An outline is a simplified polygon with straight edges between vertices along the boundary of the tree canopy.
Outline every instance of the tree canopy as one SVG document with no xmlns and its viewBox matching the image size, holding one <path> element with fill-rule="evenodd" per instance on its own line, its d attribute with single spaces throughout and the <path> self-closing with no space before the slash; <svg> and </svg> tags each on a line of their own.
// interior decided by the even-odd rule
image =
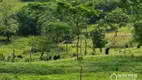
<svg viewBox="0 0 142 80">
<path fill-rule="evenodd" d="M 18 30 L 18 24 L 15 18 L 15 15 L 13 9 L 12 11 L 12 7 L 13 5 L 9 3 L 5 2 L 3 2 L 0 7 L 0 18 L 1 16 L 0 21 L 1 19 L 0 24 L 0 34 L 4 36 L 6 36 L 6 40 L 9 41 L 10 41 L 11 36 L 15 34 L 16 34 L 16 33 Z"/>
</svg>

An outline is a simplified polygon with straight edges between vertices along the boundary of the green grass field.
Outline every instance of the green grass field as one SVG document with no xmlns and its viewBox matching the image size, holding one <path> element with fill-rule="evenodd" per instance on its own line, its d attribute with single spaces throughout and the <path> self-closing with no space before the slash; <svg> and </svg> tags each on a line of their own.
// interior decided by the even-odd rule
<svg viewBox="0 0 142 80">
<path fill-rule="evenodd" d="M 0 62 L 0 70 L 1 74 L 0 78 L 12 78 L 14 79 L 16 75 L 19 79 L 20 80 L 77 80 L 79 79 L 79 75 L 80 67 L 81 65 L 83 68 L 83 80 L 109 80 L 109 77 L 111 73 L 115 73 L 119 74 L 123 73 L 130 74 L 138 74 L 138 76 L 137 80 L 141 80 L 142 76 L 142 62 L 141 64 L 142 59 L 141 56 L 136 56 L 132 58 L 133 57 L 128 55 L 122 56 L 124 55 L 118 56 L 107 56 L 103 55 L 93 56 L 89 55 L 91 56 L 87 56 L 81 61 L 74 60 L 76 59 L 74 58 L 66 59 L 54 61 L 40 62 L 42 61 L 36 62 L 19 62 L 13 63 L 9 62 L 5 63 L 6 62 Z"/>
<path fill-rule="evenodd" d="M 32 3 L 30 2 L 23 2 L 19 0 L 2 0 L 5 2 L 12 4 L 12 7 L 14 11 L 16 11 L 20 9 L 22 7 L 28 4 L 28 3 Z"/>
<path fill-rule="evenodd" d="M 117 38 L 116 36 L 116 48 L 114 48 L 110 49 L 110 53 L 109 55 L 105 55 L 105 51 L 104 53 L 105 48 L 103 48 L 103 53 L 99 52 L 99 49 L 96 49 L 96 52 L 93 51 L 92 46 L 92 41 L 91 39 L 87 39 L 88 45 L 88 52 L 87 56 L 83 56 L 83 60 L 76 60 L 76 57 L 71 56 L 76 52 L 76 38 L 73 42 L 73 43 L 68 46 L 70 51 L 66 52 L 65 51 L 65 50 L 61 51 L 61 59 L 59 60 L 53 60 L 53 57 L 52 59 L 48 61 L 40 60 L 39 56 L 41 56 L 39 52 L 33 54 L 32 56 L 32 60 L 33 61 L 29 62 L 29 54 L 31 39 L 34 36 L 22 37 L 16 36 L 12 37 L 12 41 L 7 44 L 3 41 L 6 38 L 0 36 L 0 47 L 0 54 L 3 54 L 7 59 L 7 57 L 12 55 L 12 52 L 14 48 L 15 50 L 16 55 L 22 54 L 23 58 L 24 59 L 15 58 L 15 62 L 7 61 L 0 61 L 0 80 L 80 80 L 80 70 L 81 66 L 83 67 L 82 80 L 110 80 L 110 76 L 112 73 L 121 74 L 136 74 L 138 75 L 136 80 L 142 80 L 142 49 L 137 49 L 136 46 L 137 43 L 133 42 L 131 42 L 133 38 L 132 33 L 132 27 L 128 27 L 131 25 L 127 25 L 127 27 L 123 27 L 119 29 L 118 34 Z M 18 0 L 2 0 L 5 1 L 11 2 L 12 5 L 13 3 L 13 10 L 17 11 L 19 9 L 23 6 L 26 5 L 32 2 L 22 2 Z M 115 33 L 113 32 L 109 32 L 105 34 L 108 41 L 108 44 L 105 46 L 108 47 L 112 45 Z M 44 55 L 44 56 L 51 55 L 52 57 L 57 53 L 55 50 L 51 50 L 53 51 Z M 130 48 L 127 49 L 123 47 L 126 43 L 131 44 Z M 82 41 L 82 48 L 83 46 L 82 52 L 84 52 L 84 48 L 85 44 L 84 43 L 84 38 Z M 93 30 L 94 28 L 89 26 L 88 29 L 89 32 Z M 62 43 L 59 45 L 65 49 L 65 44 Z M 83 33 L 86 30 L 82 30 Z M 35 36 L 35 38 L 37 37 L 39 36 Z"/>
<path fill-rule="evenodd" d="M 69 56 L 76 52 L 75 51 L 75 44 L 76 40 L 75 39 L 73 44 L 69 45 L 69 53 L 64 52 L 61 52 L 62 59 L 55 61 L 53 59 L 49 61 L 41 61 L 39 58 L 40 54 L 39 53 L 35 53 L 32 55 L 33 61 L 31 62 L 28 61 L 29 57 L 29 53 L 23 54 L 22 54 L 24 51 L 28 51 L 30 49 L 30 45 L 29 44 L 31 40 L 31 36 L 27 37 L 14 37 L 12 41 L 7 46 L 4 42 L 0 42 L 0 53 L 4 54 L 5 58 L 12 54 L 12 49 L 15 48 L 16 54 L 21 54 L 23 55 L 24 59 L 20 59 L 16 58 L 14 62 L 0 62 L 0 80 L 79 80 L 79 76 L 80 66 L 84 67 L 83 68 L 83 80 L 109 80 L 110 76 L 110 74 L 114 73 L 119 74 L 136 74 L 138 75 L 137 80 L 141 80 L 142 78 L 142 49 L 138 49 L 135 47 L 137 46 L 126 49 L 125 50 L 124 45 L 125 43 L 130 41 L 131 39 L 124 40 L 125 33 L 124 33 L 127 28 L 126 26 L 125 30 L 123 27 L 123 32 L 121 28 L 117 34 L 121 36 L 117 36 L 116 40 L 121 46 L 122 44 L 122 48 L 114 48 L 110 50 L 110 54 L 109 55 L 105 55 L 104 48 L 102 53 L 99 52 L 99 49 L 96 49 L 96 53 L 92 55 L 93 51 L 91 47 L 92 47 L 92 43 L 91 39 L 88 39 L 88 55 L 83 57 L 84 59 L 80 61 L 76 60 L 76 57 Z M 106 44 L 109 46 L 113 40 L 114 31 L 110 33 L 106 33 L 106 37 L 109 41 L 109 44 Z M 54 51 L 50 53 L 53 56 L 57 53 Z M 59 45 L 65 47 L 65 44 L 62 43 Z M 130 34 L 131 36 L 131 33 L 127 33 Z M 129 37 L 132 38 L 132 37 L 133 36 Z M 2 36 L 1 39 L 3 38 Z"/>
</svg>

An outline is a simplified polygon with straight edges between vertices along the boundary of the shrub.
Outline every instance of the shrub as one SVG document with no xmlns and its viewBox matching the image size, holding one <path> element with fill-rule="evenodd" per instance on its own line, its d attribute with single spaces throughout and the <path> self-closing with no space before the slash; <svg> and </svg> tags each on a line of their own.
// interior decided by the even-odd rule
<svg viewBox="0 0 142 80">
<path fill-rule="evenodd" d="M 29 50 L 25 50 L 21 53 L 24 54 L 29 54 L 30 51 Z"/>
<path fill-rule="evenodd" d="M 36 1 L 34 0 L 20 0 L 23 1 Z"/>
<path fill-rule="evenodd" d="M 134 58 L 134 54 L 132 54 L 131 57 Z"/>
<path fill-rule="evenodd" d="M 90 53 L 92 54 L 90 55 L 96 55 L 94 51 Z"/>
<path fill-rule="evenodd" d="M 3 78 L 2 76 L 0 80 L 12 80 L 12 78 L 7 76 L 3 76 Z"/>
<path fill-rule="evenodd" d="M 72 53 L 74 54 L 71 56 L 76 57 L 77 56 L 76 53 Z"/>
<path fill-rule="evenodd" d="M 25 58 L 25 62 L 30 62 L 30 58 Z"/>
<path fill-rule="evenodd" d="M 25 58 L 25 62 L 29 62 L 38 61 L 38 59 L 36 58 Z"/>
<path fill-rule="evenodd" d="M 2 54 L 0 54 L 0 61 L 4 61 L 5 60 L 5 56 Z"/>
<path fill-rule="evenodd" d="M 41 59 L 40 60 L 48 61 L 52 59 L 52 56 L 43 56 L 39 58 Z"/>
<path fill-rule="evenodd" d="M 19 80 L 21 79 L 17 76 L 19 75 L 16 75 L 12 77 L 15 78 L 13 79 Z"/>
<path fill-rule="evenodd" d="M 60 55 L 57 55 L 56 57 L 56 55 L 52 58 L 54 58 L 54 60 L 60 59 Z"/>
<path fill-rule="evenodd" d="M 11 56 L 8 56 L 7 59 L 7 61 L 10 61 L 11 60 Z"/>
<path fill-rule="evenodd" d="M 117 72 L 119 69 L 117 65 L 116 66 L 115 70 L 116 69 Z"/>
<path fill-rule="evenodd" d="M 65 51 L 65 48 L 64 47 L 60 47 L 60 51 Z"/>
<path fill-rule="evenodd" d="M 83 56 L 81 56 L 77 58 L 79 59 L 77 60 L 81 60 L 79 61 L 83 60 Z"/>
</svg>

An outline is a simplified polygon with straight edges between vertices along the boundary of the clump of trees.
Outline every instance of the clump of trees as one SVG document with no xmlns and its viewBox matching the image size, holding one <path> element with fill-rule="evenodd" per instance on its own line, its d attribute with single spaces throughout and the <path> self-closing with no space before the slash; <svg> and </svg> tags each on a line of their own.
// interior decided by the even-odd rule
<svg viewBox="0 0 142 80">
<path fill-rule="evenodd" d="M 25 6 L 17 12 L 17 20 L 19 24 L 19 34 L 24 36 L 31 35 L 39 35 L 40 33 L 40 29 L 41 31 L 39 24 L 38 26 L 38 22 L 40 15 L 42 15 L 46 9 L 46 5 L 48 4 L 44 3 L 30 3 L 32 4 L 27 4 L 29 5 Z"/>
<path fill-rule="evenodd" d="M 44 26 L 43 30 L 43 34 L 47 36 L 45 37 L 49 38 L 47 39 L 53 42 L 51 43 L 54 44 L 56 46 L 58 55 L 60 55 L 60 51 L 59 46 L 60 46 L 60 42 L 64 41 L 67 36 L 67 33 L 69 33 L 69 27 L 66 23 L 60 22 L 52 22 Z"/>
<path fill-rule="evenodd" d="M 142 24 L 142 21 L 141 23 L 142 18 L 141 13 L 142 13 L 141 9 L 142 9 L 141 5 L 142 1 L 140 0 L 132 1 L 134 0 L 121 0 L 120 3 L 120 7 L 123 8 L 126 13 L 130 13 L 128 14 L 133 16 L 131 17 L 134 17 L 133 23 L 134 25 L 134 40 L 138 42 L 140 44 L 142 44 L 142 38 L 141 34 L 142 34 L 141 32 L 142 30 L 142 28 L 140 28 Z"/>
<path fill-rule="evenodd" d="M 99 48 L 100 50 L 100 52 L 102 52 L 102 48 L 105 47 L 106 43 L 107 45 L 107 40 L 105 38 L 105 32 L 104 28 L 97 26 L 99 27 L 97 27 L 90 33 L 93 43 L 93 48 Z"/>
</svg>

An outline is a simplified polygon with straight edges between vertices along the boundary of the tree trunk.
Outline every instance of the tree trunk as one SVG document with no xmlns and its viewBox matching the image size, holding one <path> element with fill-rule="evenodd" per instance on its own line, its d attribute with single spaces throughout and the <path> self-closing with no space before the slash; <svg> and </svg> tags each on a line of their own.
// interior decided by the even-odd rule
<svg viewBox="0 0 142 80">
<path fill-rule="evenodd" d="M 60 55 L 59 44 L 59 38 L 57 38 L 57 51 L 58 55 Z"/>
<path fill-rule="evenodd" d="M 14 48 L 13 50 L 12 55 L 12 62 L 14 62 L 15 57 L 16 57 Z"/>
<path fill-rule="evenodd" d="M 93 47 L 93 51 L 96 52 L 96 49 L 94 48 Z"/>
<path fill-rule="evenodd" d="M 7 41 L 10 41 L 10 37 L 8 33 L 7 36 Z"/>
<path fill-rule="evenodd" d="M 82 56 L 82 38 L 80 38 L 80 53 Z"/>
<path fill-rule="evenodd" d="M 116 30 L 114 37 L 113 45 L 114 43 L 114 46 L 116 42 L 117 32 Z"/>
<path fill-rule="evenodd" d="M 32 50 L 30 53 L 30 60 L 31 62 L 32 54 Z"/>
<path fill-rule="evenodd" d="M 100 48 L 100 52 L 102 52 L 102 48 Z"/>
<path fill-rule="evenodd" d="M 116 37 L 118 35 L 118 31 L 116 31 L 115 34 Z"/>
<path fill-rule="evenodd" d="M 68 53 L 68 38 L 66 41 L 66 53 Z"/>
<path fill-rule="evenodd" d="M 78 25 L 78 21 L 76 24 L 77 37 L 76 49 L 77 59 L 79 58 L 78 52 L 80 50 L 78 49 L 80 37 L 79 36 L 79 32 Z"/>
<path fill-rule="evenodd" d="M 114 36 L 114 40 L 113 42 L 114 46 L 115 44 L 116 40 L 115 42 L 116 36 Z"/>
<path fill-rule="evenodd" d="M 86 57 L 87 54 L 87 40 L 85 38 L 85 50 L 84 53 Z"/>
<path fill-rule="evenodd" d="M 87 36 L 88 34 L 87 27 L 86 25 L 86 30 L 85 41 L 85 49 L 84 54 L 87 55 Z"/>
<path fill-rule="evenodd" d="M 40 58 L 41 60 L 44 54 L 44 50 L 41 54 Z"/>
<path fill-rule="evenodd" d="M 81 65 L 80 74 L 80 80 L 82 80 L 82 67 Z"/>
<path fill-rule="evenodd" d="M 77 60 L 79 56 L 78 54 L 79 48 L 78 50 L 79 43 L 79 39 L 80 39 L 78 34 L 77 39 L 76 48 Z"/>
<path fill-rule="evenodd" d="M 31 44 L 30 56 L 30 60 L 31 62 L 33 51 L 34 53 L 34 47 L 33 38 Z"/>
<path fill-rule="evenodd" d="M 9 40 L 10 42 L 10 37 L 8 32 L 6 32 L 6 44 L 7 44 Z"/>
</svg>

